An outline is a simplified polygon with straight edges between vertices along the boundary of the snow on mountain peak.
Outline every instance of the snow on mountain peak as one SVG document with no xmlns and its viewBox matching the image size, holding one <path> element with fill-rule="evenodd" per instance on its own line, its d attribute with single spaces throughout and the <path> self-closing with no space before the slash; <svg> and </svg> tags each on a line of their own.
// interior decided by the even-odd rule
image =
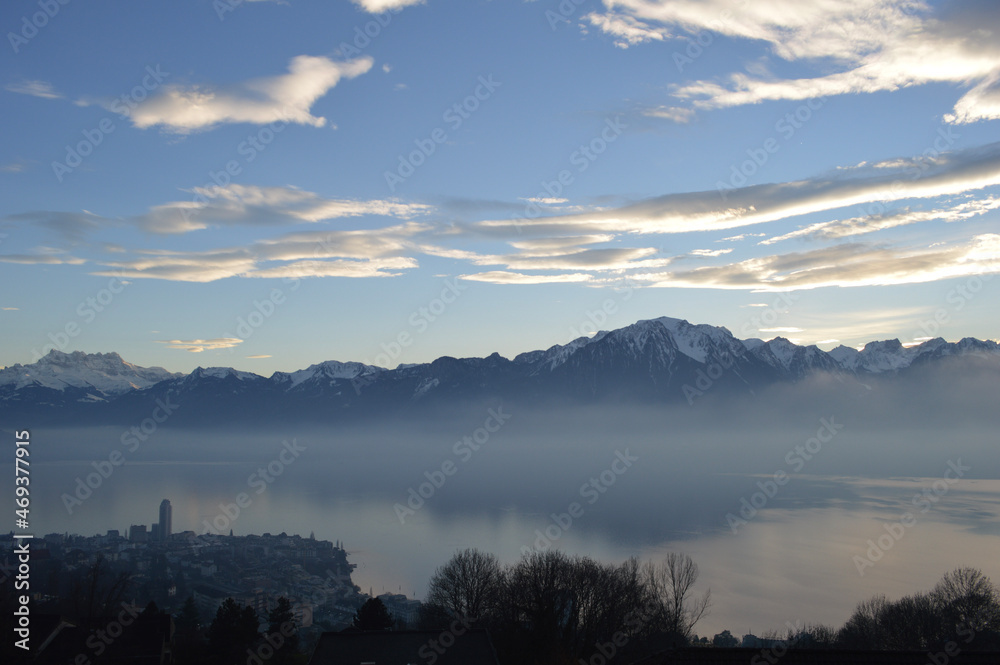
<svg viewBox="0 0 1000 665">
<path fill-rule="evenodd" d="M 206 368 L 198 367 L 188 376 L 199 378 L 204 377 L 222 379 L 232 376 L 239 380 L 250 380 L 263 378 L 258 375 L 248 372 L 236 370 L 228 367 L 212 367 Z"/>
<path fill-rule="evenodd" d="M 776 337 L 765 344 L 785 369 L 790 368 L 796 353 L 800 347 L 796 345 L 786 338 L 780 337 Z"/>
<path fill-rule="evenodd" d="M 288 373 L 276 373 L 275 377 L 287 378 L 289 382 L 288 388 L 294 387 L 304 382 L 315 378 L 338 379 L 353 379 L 362 375 L 385 370 L 381 368 L 357 362 L 343 362 L 331 360 L 309 366 L 308 368 Z"/>
<path fill-rule="evenodd" d="M 868 371 L 876 373 L 902 369 L 908 366 L 912 361 L 915 351 L 902 346 L 898 339 L 869 342 L 860 352 L 858 359 L 861 366 Z"/>
<path fill-rule="evenodd" d="M 15 364 L 0 371 L 0 386 L 11 386 L 16 389 L 32 386 L 61 390 L 68 388 L 93 388 L 108 395 L 119 394 L 135 389 L 146 388 L 160 381 L 178 376 L 159 367 L 143 368 L 124 361 L 116 352 L 88 354 L 80 351 L 65 353 L 54 349 L 34 363 L 26 365 Z"/>
</svg>

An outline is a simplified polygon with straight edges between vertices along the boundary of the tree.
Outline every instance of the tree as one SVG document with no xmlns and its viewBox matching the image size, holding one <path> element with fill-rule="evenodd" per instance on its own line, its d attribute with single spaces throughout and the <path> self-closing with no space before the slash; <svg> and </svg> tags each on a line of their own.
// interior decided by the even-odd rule
<svg viewBox="0 0 1000 665">
<path fill-rule="evenodd" d="M 501 583 L 502 573 L 499 561 L 495 555 L 468 548 L 456 553 L 447 563 L 436 570 L 429 584 L 428 602 L 446 608 L 453 616 L 471 619 L 478 619 L 488 612 L 498 595 L 498 587 Z"/>
<path fill-rule="evenodd" d="M 246 661 L 246 651 L 253 648 L 260 637 L 258 629 L 259 622 L 255 610 L 249 606 L 241 606 L 232 598 L 227 598 L 217 611 L 209 629 L 209 645 L 219 665 L 233 665 Z"/>
<path fill-rule="evenodd" d="M 712 640 L 713 646 L 723 648 L 737 647 L 739 644 L 739 640 L 734 636 L 733 636 L 729 630 L 724 630 L 723 632 L 715 635 Z"/>
<path fill-rule="evenodd" d="M 886 597 L 880 594 L 859 603 L 848 620 L 838 633 L 838 643 L 848 648 L 857 649 L 876 649 L 881 648 L 882 638 L 880 625 L 882 616 L 888 604 Z"/>
<path fill-rule="evenodd" d="M 176 635 L 175 662 L 187 665 L 204 662 L 204 641 L 200 631 L 200 616 L 193 596 L 189 596 L 175 620 Z"/>
<path fill-rule="evenodd" d="M 132 584 L 132 573 L 123 570 L 115 573 L 103 555 L 98 555 L 95 561 L 82 576 L 74 579 L 71 585 L 71 596 L 74 600 L 77 617 L 85 623 L 90 624 L 106 622 L 111 615 L 118 612 L 127 592 Z"/>
<path fill-rule="evenodd" d="M 950 631 L 952 639 L 956 631 L 963 626 L 976 632 L 995 631 L 1000 630 L 1000 594 L 989 578 L 976 568 L 964 567 L 945 574 L 932 591 L 930 596 L 935 608 L 946 624 L 946 630 Z"/>
<path fill-rule="evenodd" d="M 197 632 L 200 626 L 200 616 L 193 595 L 187 598 L 182 608 L 175 621 L 176 630 L 178 637 L 185 636 L 194 636 Z"/>
<path fill-rule="evenodd" d="M 670 552 L 660 563 L 648 562 L 643 569 L 645 583 L 659 606 L 660 618 L 664 631 L 681 635 L 685 638 L 690 638 L 694 627 L 699 620 L 707 615 L 710 604 L 710 589 L 701 597 L 694 597 L 693 589 L 699 574 L 698 567 L 688 555 Z"/>
<path fill-rule="evenodd" d="M 275 648 L 274 663 L 285 663 L 298 652 L 299 644 L 299 638 L 294 615 L 290 601 L 284 597 L 280 597 L 275 607 L 268 612 L 268 633 L 272 642 L 278 644 Z"/>
<path fill-rule="evenodd" d="M 372 631 L 382 631 L 391 630 L 395 623 L 392 615 L 381 600 L 377 598 L 369 598 L 357 611 L 353 620 L 353 626 L 359 630 Z"/>
<path fill-rule="evenodd" d="M 424 601 L 420 606 L 418 610 L 417 628 L 420 630 L 442 630 L 447 629 L 452 622 L 453 618 L 448 609 L 442 606 Z"/>
</svg>

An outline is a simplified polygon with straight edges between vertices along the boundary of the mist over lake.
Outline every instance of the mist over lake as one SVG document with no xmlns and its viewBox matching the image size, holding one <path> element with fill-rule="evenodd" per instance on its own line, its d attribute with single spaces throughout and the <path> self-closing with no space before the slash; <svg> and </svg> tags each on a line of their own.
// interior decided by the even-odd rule
<svg viewBox="0 0 1000 665">
<path fill-rule="evenodd" d="M 345 541 L 361 587 L 423 596 L 430 576 L 456 549 L 473 546 L 514 562 L 525 548 L 554 548 L 616 562 L 631 556 L 654 559 L 671 550 L 689 553 L 701 569 L 699 588 L 712 588 L 713 612 L 698 628 L 698 633 L 763 631 L 797 621 L 842 624 L 856 603 L 877 592 L 896 597 L 931 586 L 945 571 L 967 564 L 1000 579 L 1000 458 L 995 454 L 998 417 L 994 396 L 984 389 L 988 376 L 969 373 L 959 382 L 944 369 L 908 382 L 877 381 L 864 384 L 823 375 L 744 398 L 706 398 L 692 406 L 537 409 L 523 404 L 479 402 L 424 414 L 336 428 L 290 424 L 270 429 L 185 429 L 163 426 L 136 444 L 121 427 L 34 430 L 35 521 L 40 532 L 97 533 L 152 522 L 160 499 L 172 501 L 174 531 L 300 534 Z"/>
</svg>

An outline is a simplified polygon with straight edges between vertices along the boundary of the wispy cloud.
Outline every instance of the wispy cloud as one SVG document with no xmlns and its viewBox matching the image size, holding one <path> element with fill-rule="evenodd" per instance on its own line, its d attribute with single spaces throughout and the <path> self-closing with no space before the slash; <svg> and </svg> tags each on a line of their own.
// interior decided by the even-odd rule
<svg viewBox="0 0 1000 665">
<path fill-rule="evenodd" d="M 649 117 L 664 119 L 680 124 L 688 123 L 694 117 L 695 113 L 692 109 L 683 107 L 673 106 L 658 106 L 658 107 L 643 109 L 642 115 Z"/>
<path fill-rule="evenodd" d="M 579 283 L 592 281 L 594 276 L 584 273 L 558 274 L 526 274 L 504 271 L 490 271 L 480 273 L 461 275 L 462 280 L 476 281 L 497 284 L 522 284 L 567 283 Z"/>
<path fill-rule="evenodd" d="M 197 251 L 140 250 L 128 257 L 102 263 L 110 270 L 98 270 L 95 275 L 116 275 L 123 278 L 143 278 L 193 282 L 209 282 L 232 277 L 261 278 L 336 277 L 382 277 L 400 275 L 400 271 L 418 267 L 418 262 L 410 256 L 417 251 L 413 237 L 427 231 L 429 226 L 409 223 L 380 229 L 336 230 L 301 232 L 258 241 L 248 245 Z"/>
<path fill-rule="evenodd" d="M 165 344 L 168 348 L 182 350 L 195 353 L 214 350 L 232 348 L 245 341 L 240 338 L 214 338 L 212 339 L 178 340 L 156 340 L 158 343 Z"/>
<path fill-rule="evenodd" d="M 286 187 L 262 187 L 231 184 L 225 187 L 214 186 L 193 188 L 191 200 L 173 202 L 156 206 L 144 214 L 131 218 L 139 227 L 151 232 L 166 234 L 184 233 L 216 226 L 272 226 L 318 222 L 332 219 L 372 215 L 407 219 L 429 213 L 433 207 L 424 204 L 404 203 L 394 200 L 361 200 L 324 198 L 312 192 Z"/>
<path fill-rule="evenodd" d="M 361 75 L 372 69 L 373 59 L 367 56 L 344 62 L 333 61 L 325 57 L 301 55 L 291 59 L 288 74 L 256 79 L 229 86 L 198 85 L 194 86 L 166 85 L 134 109 L 130 117 L 135 126 L 142 128 L 160 126 L 169 131 L 180 133 L 211 128 L 224 123 L 240 123 L 263 124 L 280 121 L 322 127 L 328 122 L 326 118 L 314 116 L 310 111 L 312 105 L 345 78 L 350 79 Z"/>
<path fill-rule="evenodd" d="M 40 80 L 23 80 L 21 81 L 8 84 L 5 88 L 7 91 L 47 99 L 58 99 L 64 96 L 55 90 L 52 84 L 48 82 Z"/>
<path fill-rule="evenodd" d="M 981 234 L 968 241 L 939 246 L 933 249 L 882 247 L 859 243 L 847 244 L 808 251 L 759 257 L 726 265 L 702 267 L 690 270 L 667 273 L 633 275 L 633 279 L 658 287 L 702 287 L 739 290 L 776 291 L 817 288 L 830 286 L 847 287 L 919 283 L 1000 271 L 1000 234 Z"/>
<path fill-rule="evenodd" d="M 0 255 L 0 262 L 30 265 L 81 265 L 88 262 L 84 259 L 67 255 L 58 255 L 39 253 L 37 254 L 8 254 Z"/>
<path fill-rule="evenodd" d="M 890 228 L 923 222 L 934 221 L 956 222 L 982 215 L 988 211 L 1000 208 L 1000 198 L 991 196 L 980 200 L 965 201 L 948 207 L 929 210 L 915 210 L 905 209 L 879 214 L 816 223 L 786 234 L 761 241 L 760 245 L 768 245 L 794 238 L 835 239 L 866 234 Z"/>
<path fill-rule="evenodd" d="M 672 32 L 693 35 L 704 32 L 760 42 L 781 60 L 815 66 L 816 77 L 782 78 L 763 72 L 751 74 L 741 70 L 719 80 L 702 80 L 676 87 L 673 93 L 696 109 L 712 109 L 746 105 L 769 100 L 797 100 L 852 93 L 869 93 L 937 82 L 957 84 L 968 89 L 945 119 L 953 124 L 1000 118 L 1000 45 L 993 30 L 985 27 L 1000 24 L 1000 8 L 995 3 L 957 0 L 935 10 L 916 0 L 834 0 L 822 3 L 797 2 L 793 0 L 759 0 L 735 5 L 727 0 L 607 0 L 605 11 L 588 15 L 589 23 L 613 36 L 621 46 L 664 38 Z"/>
<path fill-rule="evenodd" d="M 583 16 L 585 21 L 614 38 L 615 45 L 622 48 L 651 41 L 662 41 L 670 36 L 669 32 L 664 29 L 657 29 L 648 23 L 638 20 L 635 16 L 624 13 L 611 12 L 604 14 L 593 12 Z"/>
<path fill-rule="evenodd" d="M 870 165 L 842 168 L 831 174 L 798 181 L 737 188 L 721 187 L 714 191 L 672 194 L 621 207 L 589 212 L 518 220 L 517 227 L 509 220 L 485 220 L 479 226 L 546 235 L 560 233 L 586 234 L 600 232 L 631 233 L 680 233 L 731 229 L 876 201 L 888 202 L 914 198 L 929 198 L 959 194 L 1000 184 L 1000 142 L 985 146 L 943 153 L 934 158 L 920 157 L 894 160 L 891 166 Z"/>
<path fill-rule="evenodd" d="M 379 13 L 390 10 L 398 10 L 410 6 L 424 4 L 425 0 L 351 0 L 355 5 L 364 10 L 371 13 Z"/>
</svg>

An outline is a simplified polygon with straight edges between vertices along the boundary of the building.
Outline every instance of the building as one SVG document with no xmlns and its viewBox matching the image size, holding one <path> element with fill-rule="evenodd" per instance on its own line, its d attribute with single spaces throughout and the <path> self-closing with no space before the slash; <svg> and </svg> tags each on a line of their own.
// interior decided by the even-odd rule
<svg viewBox="0 0 1000 665">
<path fill-rule="evenodd" d="M 386 593 L 378 596 L 378 597 L 397 621 L 401 621 L 408 626 L 414 626 L 417 622 L 421 605 L 420 600 L 408 599 L 405 595 Z"/>
<path fill-rule="evenodd" d="M 145 543 L 148 539 L 148 534 L 146 525 L 131 525 L 129 531 L 129 541 L 137 543 Z"/>
<path fill-rule="evenodd" d="M 168 499 L 163 499 L 159 508 L 159 519 L 158 540 L 164 541 L 169 540 L 172 533 L 172 507 Z"/>
</svg>

